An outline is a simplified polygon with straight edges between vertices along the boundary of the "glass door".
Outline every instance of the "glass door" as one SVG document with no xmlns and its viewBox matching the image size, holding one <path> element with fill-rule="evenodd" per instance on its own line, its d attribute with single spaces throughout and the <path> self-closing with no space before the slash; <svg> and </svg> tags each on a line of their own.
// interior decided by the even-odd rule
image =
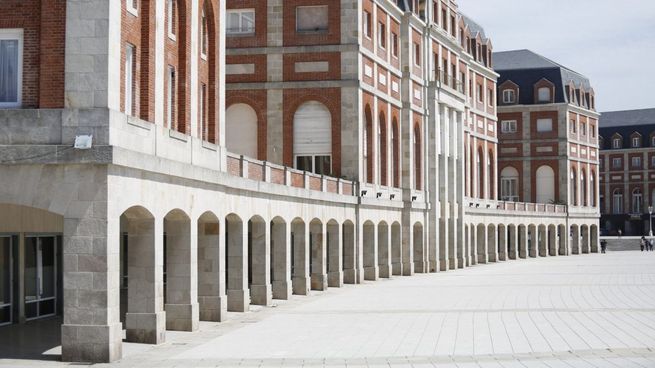
<svg viewBox="0 0 655 368">
<path fill-rule="evenodd" d="M 56 315 L 56 277 L 57 273 L 56 266 L 56 238 L 53 236 L 30 236 L 25 238 L 25 267 L 24 271 L 25 283 L 25 316 L 27 320 Z"/>
<path fill-rule="evenodd" d="M 12 288 L 13 284 L 12 275 L 12 238 L 8 236 L 0 236 L 0 325 L 11 324 L 12 322 Z"/>
</svg>

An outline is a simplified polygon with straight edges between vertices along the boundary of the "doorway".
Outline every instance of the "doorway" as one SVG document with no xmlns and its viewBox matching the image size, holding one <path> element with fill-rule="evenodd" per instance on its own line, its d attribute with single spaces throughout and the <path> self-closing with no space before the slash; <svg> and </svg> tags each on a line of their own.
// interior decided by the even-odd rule
<svg viewBox="0 0 655 368">
<path fill-rule="evenodd" d="M 54 236 L 25 236 L 24 261 L 25 320 L 32 320 L 55 315 L 57 307 L 57 238 Z"/>
</svg>

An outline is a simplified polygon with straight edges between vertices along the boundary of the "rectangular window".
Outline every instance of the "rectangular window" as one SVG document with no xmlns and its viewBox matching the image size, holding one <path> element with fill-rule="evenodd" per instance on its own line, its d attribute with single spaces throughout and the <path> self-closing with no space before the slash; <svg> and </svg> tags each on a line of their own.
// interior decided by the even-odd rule
<svg viewBox="0 0 655 368">
<path fill-rule="evenodd" d="M 631 158 L 631 164 L 633 168 L 640 168 L 641 166 L 641 157 L 636 156 Z"/>
<path fill-rule="evenodd" d="M 367 38 L 371 38 L 372 31 L 371 27 L 372 25 L 372 17 L 370 12 L 366 11 L 364 11 L 363 16 L 363 20 L 364 34 Z"/>
<path fill-rule="evenodd" d="M 135 46 L 128 44 L 126 45 L 125 68 L 124 92 L 125 106 L 125 114 L 132 116 L 134 113 L 134 79 L 135 65 L 134 61 L 136 56 L 135 55 Z"/>
<path fill-rule="evenodd" d="M 226 35 L 251 35 L 255 33 L 255 9 L 232 9 L 227 11 L 226 22 Z"/>
<path fill-rule="evenodd" d="M 207 114 L 206 110 L 207 106 L 207 88 L 205 83 L 201 83 L 199 101 L 198 100 L 199 107 L 198 105 L 199 115 L 199 124 L 201 131 L 201 138 L 204 140 L 208 140 Z"/>
<path fill-rule="evenodd" d="M 655 156 L 651 156 L 651 167 L 654 168 L 655 168 Z"/>
<path fill-rule="evenodd" d="M 201 18 L 200 37 L 199 37 L 201 44 L 201 57 L 206 60 L 209 46 L 209 39 L 207 19 L 204 9 L 201 13 Z"/>
<path fill-rule="evenodd" d="M 514 103 L 515 101 L 515 91 L 510 89 L 505 89 L 507 90 L 503 90 L 503 103 Z"/>
<path fill-rule="evenodd" d="M 167 97 L 167 118 L 168 126 L 171 130 L 176 128 L 175 113 L 176 115 L 176 72 L 174 66 L 169 66 L 168 69 Z"/>
<path fill-rule="evenodd" d="M 621 168 L 622 168 L 622 159 L 620 158 L 612 158 L 612 167 L 616 169 Z"/>
<path fill-rule="evenodd" d="M 416 66 L 420 66 L 421 64 L 421 53 L 420 46 L 418 43 L 414 43 L 414 63 Z"/>
<path fill-rule="evenodd" d="M 296 169 L 304 171 L 311 172 L 321 175 L 331 175 L 331 155 L 303 155 L 301 156 L 296 156 Z"/>
<path fill-rule="evenodd" d="M 22 89 L 23 49 L 23 29 L 0 29 L 0 108 L 13 108 L 21 106 L 22 98 Z"/>
<path fill-rule="evenodd" d="M 540 132 L 549 132 L 553 130 L 553 120 L 551 119 L 538 119 L 537 122 L 537 131 Z"/>
<path fill-rule="evenodd" d="M 586 136 L 587 130 L 586 123 L 581 123 L 580 129 L 580 133 L 582 136 Z"/>
<path fill-rule="evenodd" d="M 166 18 L 167 16 L 167 29 L 169 38 L 175 40 L 176 34 L 176 28 L 177 10 L 176 8 L 177 4 L 177 0 L 168 0 L 167 3 Z"/>
<path fill-rule="evenodd" d="M 488 89 L 488 93 L 487 97 L 488 103 L 489 106 L 493 106 L 493 91 L 492 89 Z"/>
<path fill-rule="evenodd" d="M 135 16 L 138 16 L 138 4 L 139 0 L 126 0 L 126 8 L 128 12 Z"/>
<path fill-rule="evenodd" d="M 328 5 L 322 5 L 320 6 L 298 6 L 296 9 L 296 32 L 327 32 L 329 27 L 328 20 Z"/>
<path fill-rule="evenodd" d="M 398 36 L 396 33 L 392 33 L 392 56 L 397 58 L 398 56 Z"/>
<path fill-rule="evenodd" d="M 634 148 L 638 148 L 640 145 L 640 141 L 639 137 L 633 137 L 632 140 L 632 147 Z"/>
<path fill-rule="evenodd" d="M 386 47 L 386 28 L 385 24 L 381 23 L 378 23 L 378 46 L 383 49 L 387 48 Z"/>
<path fill-rule="evenodd" d="M 519 200 L 518 195 L 518 178 L 501 178 L 501 200 L 506 201 L 516 202 Z"/>
<path fill-rule="evenodd" d="M 570 124 L 571 132 L 575 134 L 577 130 L 576 127 L 577 127 L 576 120 L 572 119 Z"/>
<path fill-rule="evenodd" d="M 501 132 L 504 133 L 513 133 L 517 132 L 517 121 L 515 120 L 511 120 L 507 121 L 501 121 Z"/>
<path fill-rule="evenodd" d="M 482 103 L 483 101 L 483 88 L 481 84 L 478 84 L 478 102 Z"/>
</svg>

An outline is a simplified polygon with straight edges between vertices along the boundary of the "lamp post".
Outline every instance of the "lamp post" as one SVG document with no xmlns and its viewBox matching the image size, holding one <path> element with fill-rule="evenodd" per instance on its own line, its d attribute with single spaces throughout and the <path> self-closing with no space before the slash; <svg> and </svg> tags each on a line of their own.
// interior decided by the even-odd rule
<svg viewBox="0 0 655 368">
<path fill-rule="evenodd" d="M 652 218 L 653 206 L 649 206 L 648 208 L 649 216 L 649 237 L 651 237 L 653 236 L 652 225 Z"/>
</svg>

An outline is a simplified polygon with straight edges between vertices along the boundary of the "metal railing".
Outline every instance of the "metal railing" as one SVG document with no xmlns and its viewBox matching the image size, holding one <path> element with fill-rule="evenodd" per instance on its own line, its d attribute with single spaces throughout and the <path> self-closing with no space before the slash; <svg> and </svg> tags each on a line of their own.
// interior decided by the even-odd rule
<svg viewBox="0 0 655 368">
<path fill-rule="evenodd" d="M 465 93 L 465 87 L 464 82 L 458 79 L 457 76 L 449 74 L 445 71 L 439 67 L 434 73 L 434 81 L 436 81 L 440 87 L 448 87 L 459 92 L 463 94 Z"/>
</svg>

